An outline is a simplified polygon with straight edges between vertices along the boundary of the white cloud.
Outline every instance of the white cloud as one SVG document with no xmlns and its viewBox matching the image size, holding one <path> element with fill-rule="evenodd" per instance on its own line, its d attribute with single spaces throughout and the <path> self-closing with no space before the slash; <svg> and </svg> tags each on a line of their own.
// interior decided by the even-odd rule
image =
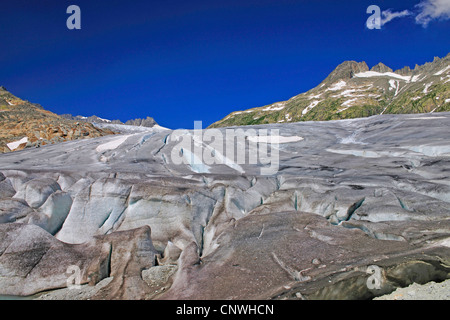
<svg viewBox="0 0 450 320">
<path fill-rule="evenodd" d="M 411 15 L 412 13 L 408 10 L 404 10 L 400 12 L 392 12 L 391 9 L 387 9 L 389 10 L 386 10 L 381 13 L 382 15 L 381 24 L 382 26 L 396 18 L 399 18 Z"/>
<path fill-rule="evenodd" d="M 416 23 L 421 24 L 425 27 L 429 24 L 432 20 L 439 19 L 445 20 L 450 19 L 450 0 L 424 0 L 415 7 L 419 9 L 419 14 L 415 17 Z"/>
</svg>

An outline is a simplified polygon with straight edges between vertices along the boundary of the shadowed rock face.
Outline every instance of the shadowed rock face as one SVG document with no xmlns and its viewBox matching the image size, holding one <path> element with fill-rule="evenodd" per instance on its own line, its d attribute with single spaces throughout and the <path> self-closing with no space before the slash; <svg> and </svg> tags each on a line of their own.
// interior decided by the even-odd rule
<svg viewBox="0 0 450 320">
<path fill-rule="evenodd" d="M 244 128 L 279 130 L 279 135 L 286 138 L 277 147 L 279 158 L 279 170 L 270 176 L 260 175 L 265 164 L 233 163 L 229 161 L 201 166 L 192 163 L 174 164 L 172 151 L 178 146 L 177 132 L 153 129 L 143 132 L 76 141 L 0 155 L 0 176 L 0 294 L 29 295 L 66 286 L 68 265 L 78 265 L 81 272 L 83 298 L 99 299 L 364 299 L 383 294 L 414 282 L 440 281 L 449 277 L 450 195 L 448 128 L 450 124 L 450 113 L 435 115 L 389 115 L 345 121 L 312 122 Z M 375 270 L 379 270 L 376 289 L 368 284 Z M 73 297 L 68 288 L 53 293 L 63 297 Z M 210 151 L 208 143 L 202 142 L 201 150 Z M 253 139 L 254 131 L 247 131 L 247 141 Z M 194 132 L 181 132 L 184 137 L 191 137 Z"/>
<path fill-rule="evenodd" d="M 79 269 L 79 281 L 72 283 L 80 285 L 86 283 L 94 285 L 102 279 L 111 276 L 115 278 L 110 285 L 111 289 L 102 295 L 106 298 L 119 298 L 136 299 L 145 291 L 139 290 L 144 284 L 141 277 L 141 268 L 151 268 L 154 264 L 156 251 L 152 245 L 149 226 L 124 232 L 116 232 L 112 235 L 98 236 L 83 244 L 75 245 L 60 242 L 42 229 L 32 224 L 9 223 L 0 225 L 0 233 L 2 237 L 0 265 L 1 274 L 2 294 L 15 295 L 30 295 L 41 291 L 66 287 L 72 271 L 71 266 Z"/>
</svg>

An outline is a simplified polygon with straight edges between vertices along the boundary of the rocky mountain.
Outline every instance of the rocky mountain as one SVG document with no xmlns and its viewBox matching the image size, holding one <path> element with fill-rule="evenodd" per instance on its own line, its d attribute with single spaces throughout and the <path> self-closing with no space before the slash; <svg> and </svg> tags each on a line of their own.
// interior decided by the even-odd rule
<svg viewBox="0 0 450 320">
<path fill-rule="evenodd" d="M 235 130 L 222 128 L 210 131 L 149 129 L 144 132 L 114 135 L 44 146 L 0 155 L 0 294 L 42 299 L 203 299 L 207 300 L 296 299 L 369 299 L 415 283 L 439 282 L 450 278 L 450 144 L 449 136 L 450 112 L 436 114 L 402 115 L 381 115 L 351 120 L 273 124 L 240 128 L 242 139 L 236 143 Z M 185 142 L 190 141 L 195 153 L 214 157 L 218 162 L 198 163 Z M 364 66 L 350 63 L 349 69 L 364 73 Z M 262 174 L 262 169 L 273 166 L 277 169 L 270 174 Z M 235 157 L 235 149 L 247 156 L 240 160 Z M 259 161 L 250 161 L 248 157 L 258 155 Z M 182 156 L 186 161 L 174 161 Z"/>
<path fill-rule="evenodd" d="M 114 120 L 104 119 L 99 117 L 95 115 L 86 117 L 87 116 L 79 116 L 81 115 L 74 116 L 70 114 L 61 114 L 60 116 L 63 118 L 76 121 L 92 123 L 99 123 L 118 124 L 124 124 L 119 120 Z"/>
<path fill-rule="evenodd" d="M 340 65 L 323 81 L 316 87 L 304 93 L 298 95 L 288 100 L 242 111 L 233 112 L 223 119 L 211 125 L 210 128 L 217 127 L 275 123 L 283 123 L 314 120 L 319 121 L 357 118 L 380 114 L 401 114 L 428 113 L 450 111 L 450 54 L 441 59 L 436 57 L 434 61 L 420 66 L 416 65 L 414 69 L 407 67 L 394 71 L 382 63 L 377 64 L 370 69 L 365 62 L 346 61 Z"/>
<path fill-rule="evenodd" d="M 8 92 L 5 87 L 0 87 L 0 152 L 7 152 L 21 150 L 28 147 L 39 147 L 44 145 L 73 140 L 97 137 L 114 134 L 112 130 L 96 128 L 90 123 L 66 119 L 56 114 L 46 110 L 38 104 L 33 103 L 21 99 Z"/>
<path fill-rule="evenodd" d="M 138 118 L 133 120 L 129 120 L 124 123 L 119 120 L 114 120 L 104 119 L 99 117 L 95 115 L 87 117 L 82 116 L 78 115 L 79 116 L 74 116 L 70 114 L 62 114 L 61 117 L 72 120 L 81 121 L 98 124 L 115 124 L 135 126 L 149 127 L 150 128 L 158 124 L 156 122 L 152 117 L 146 116 L 148 117 L 144 119 Z"/>
<path fill-rule="evenodd" d="M 143 119 L 138 118 L 133 120 L 129 120 L 125 122 L 125 125 L 141 126 L 146 127 L 153 127 L 158 124 L 156 122 L 152 117 L 148 117 L 147 115 L 147 118 Z"/>
</svg>

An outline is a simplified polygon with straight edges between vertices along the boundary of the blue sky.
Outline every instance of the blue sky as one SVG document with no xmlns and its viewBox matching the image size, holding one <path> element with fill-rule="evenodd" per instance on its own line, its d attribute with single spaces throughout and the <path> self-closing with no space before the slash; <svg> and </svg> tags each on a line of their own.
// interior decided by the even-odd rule
<svg viewBox="0 0 450 320">
<path fill-rule="evenodd" d="M 448 12 L 427 12 L 437 6 L 447 7 L 450 0 L 410 0 L 394 1 L 382 0 L 326 1 L 268 0 L 148 1 L 84 0 L 9 0 L 1 4 L 0 35 L 0 84 L 19 97 L 42 105 L 53 112 L 88 116 L 94 114 L 104 118 L 125 120 L 152 116 L 160 125 L 172 128 L 192 128 L 195 120 L 202 120 L 205 127 L 234 111 L 257 107 L 284 100 L 315 87 L 339 64 L 346 60 L 366 61 L 370 67 L 381 61 L 394 69 L 432 61 L 434 56 L 444 57 L 450 50 L 450 23 Z M 381 30 L 370 30 L 364 25 L 369 16 L 365 11 L 372 3 L 392 13 L 408 10 L 409 14 L 386 23 Z M 74 4 L 81 8 L 81 30 L 70 30 L 66 27 L 67 7 Z M 415 18 L 422 13 L 429 18 L 426 26 Z"/>
</svg>

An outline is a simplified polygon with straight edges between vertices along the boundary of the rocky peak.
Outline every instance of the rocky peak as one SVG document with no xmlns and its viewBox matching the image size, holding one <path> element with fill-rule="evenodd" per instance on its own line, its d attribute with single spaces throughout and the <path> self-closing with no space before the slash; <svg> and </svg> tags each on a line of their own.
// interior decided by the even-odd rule
<svg viewBox="0 0 450 320">
<path fill-rule="evenodd" d="M 403 76 L 408 76 L 412 75 L 412 71 L 410 67 L 408 66 L 406 66 L 401 69 L 395 71 L 395 73 Z"/>
<path fill-rule="evenodd" d="M 136 126 L 147 127 L 151 128 L 157 124 L 155 120 L 151 117 L 147 116 L 146 120 L 138 118 L 133 120 L 129 120 L 124 123 L 119 120 L 110 120 L 101 118 L 95 115 L 87 117 L 78 115 L 79 116 L 74 116 L 70 114 L 62 114 L 60 116 L 66 119 L 79 121 L 84 122 L 100 124 L 115 124 Z"/>
<path fill-rule="evenodd" d="M 147 116 L 147 118 L 145 119 L 140 119 L 140 118 L 132 120 L 129 120 L 124 124 L 129 125 L 137 126 L 150 127 L 154 127 L 152 126 L 156 125 L 156 121 L 151 117 Z"/>
<path fill-rule="evenodd" d="M 280 123 L 302 121 L 317 121 L 346 119 L 364 117 L 380 114 L 413 113 L 425 113 L 450 111 L 450 97 L 449 93 L 450 83 L 450 54 L 445 57 L 420 65 L 416 65 L 415 69 L 406 66 L 393 72 L 391 68 L 382 63 L 378 63 L 369 70 L 365 62 L 346 61 L 338 66 L 317 86 L 286 101 L 280 103 L 280 108 L 272 108 L 273 104 L 258 108 L 254 108 L 240 112 L 232 113 L 223 119 L 211 125 L 212 128 L 217 127 L 272 123 Z M 250 117 L 247 113 L 252 113 Z"/>
<path fill-rule="evenodd" d="M 381 63 L 379 63 L 373 67 L 372 67 L 371 71 L 380 72 L 380 73 L 393 72 L 393 70 L 384 64 L 380 62 Z"/>
<path fill-rule="evenodd" d="M 331 84 L 339 80 L 350 79 L 352 78 L 354 74 L 369 71 L 369 68 L 366 62 L 346 61 L 341 64 L 332 72 L 331 71 L 330 75 L 323 81 Z"/>
</svg>

